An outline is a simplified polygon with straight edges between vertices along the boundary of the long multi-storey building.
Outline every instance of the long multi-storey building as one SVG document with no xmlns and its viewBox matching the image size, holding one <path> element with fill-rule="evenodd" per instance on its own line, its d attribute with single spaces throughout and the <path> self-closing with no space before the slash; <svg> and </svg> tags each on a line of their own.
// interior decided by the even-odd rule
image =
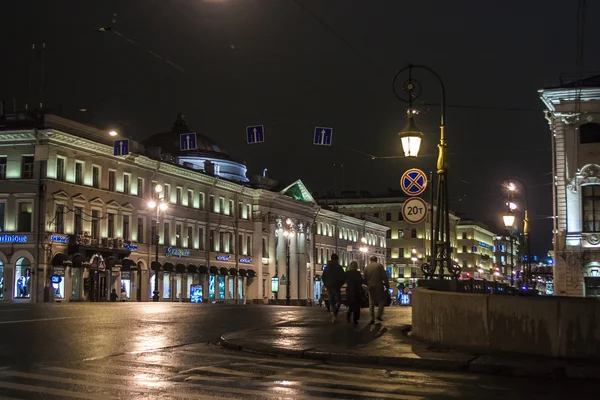
<svg viewBox="0 0 600 400">
<path fill-rule="evenodd" d="M 357 255 L 361 236 L 373 237 L 371 253 L 384 257 L 386 226 L 342 215 L 333 211 L 321 209 L 300 180 L 279 191 L 268 185 L 248 182 L 245 165 L 236 162 L 207 136 L 197 134 L 194 151 L 180 151 L 180 135 L 191 132 L 181 116 L 171 131 L 156 135 L 143 142 L 116 142 L 106 131 L 49 114 L 33 117 L 22 115 L 0 116 L 0 268 L 0 301 L 102 301 L 108 299 L 112 289 L 128 301 L 149 301 L 156 293 L 161 301 L 189 301 L 193 293 L 206 301 L 238 302 L 243 301 L 263 302 L 273 298 L 299 305 L 315 298 L 322 262 L 337 251 L 345 264 Z"/>
<path fill-rule="evenodd" d="M 455 260 L 461 267 L 461 276 L 464 280 L 466 278 L 497 279 L 503 279 L 502 274 L 496 274 L 493 261 L 494 240 L 496 236 L 487 226 L 478 222 L 470 220 L 461 220 L 456 227 L 457 235 L 457 248 L 455 254 Z"/>
<path fill-rule="evenodd" d="M 555 295 L 600 297 L 600 74 L 592 77 L 577 80 L 554 87 L 539 90 L 540 96 L 547 109 L 546 116 L 550 129 L 552 144 L 554 230 L 554 246 L 555 262 L 554 291 Z"/>
<path fill-rule="evenodd" d="M 418 224 L 411 224 L 405 221 L 402 214 L 402 207 L 407 197 L 393 196 L 388 197 L 382 196 L 374 197 L 362 196 L 357 198 L 347 197 L 339 199 L 319 199 L 319 204 L 325 204 L 339 212 L 364 219 L 370 218 L 389 227 L 384 244 L 386 249 L 385 264 L 390 277 L 400 282 L 410 283 L 422 277 L 421 265 L 429 260 L 431 251 L 431 210 L 425 220 Z M 460 218 L 451 213 L 450 218 L 451 230 L 451 246 L 456 249 L 456 226 Z"/>
</svg>

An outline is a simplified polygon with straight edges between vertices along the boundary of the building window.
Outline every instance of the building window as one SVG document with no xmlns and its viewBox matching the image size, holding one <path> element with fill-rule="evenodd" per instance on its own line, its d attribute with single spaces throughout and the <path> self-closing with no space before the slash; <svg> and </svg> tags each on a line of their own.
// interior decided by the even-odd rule
<svg viewBox="0 0 600 400">
<path fill-rule="evenodd" d="M 198 231 L 199 250 L 204 250 L 205 248 L 205 239 L 204 228 L 202 227 L 200 227 Z"/>
<path fill-rule="evenodd" d="M 116 171 L 114 170 L 109 170 L 108 183 L 108 190 L 113 192 L 116 191 Z"/>
<path fill-rule="evenodd" d="M 583 214 L 584 232 L 600 232 L 600 185 L 587 185 L 582 187 L 583 199 Z"/>
<path fill-rule="evenodd" d="M 210 195 L 209 198 L 209 211 L 212 212 L 216 212 L 215 206 L 214 195 Z"/>
<path fill-rule="evenodd" d="M 115 236 L 115 229 L 114 231 L 115 225 L 115 214 L 113 213 L 108 213 L 108 219 L 107 217 L 108 226 L 108 230 L 107 234 L 108 238 L 114 238 Z"/>
<path fill-rule="evenodd" d="M 468 246 L 464 245 L 462 247 L 462 252 L 465 253 L 467 252 L 467 247 Z"/>
<path fill-rule="evenodd" d="M 100 168 L 101 167 L 93 165 L 95 166 L 92 166 L 92 186 L 95 188 L 100 188 Z"/>
<path fill-rule="evenodd" d="M 65 162 L 65 158 L 61 157 L 57 157 L 56 170 L 56 179 L 60 181 L 65 181 L 65 168 L 66 170 Z"/>
<path fill-rule="evenodd" d="M 153 245 L 157 245 L 158 243 L 158 237 L 157 222 L 156 220 L 152 220 L 151 223 L 151 244 Z"/>
<path fill-rule="evenodd" d="M 472 253 L 477 253 L 477 246 L 472 246 Z"/>
<path fill-rule="evenodd" d="M 386 237 L 387 239 L 391 239 L 391 235 L 392 231 L 391 230 L 387 230 L 389 231 L 386 231 Z"/>
<path fill-rule="evenodd" d="M 142 217 L 138 217 L 137 220 L 137 242 L 140 243 L 144 243 L 144 218 Z"/>
<path fill-rule="evenodd" d="M 0 233 L 4 232 L 5 230 L 5 203 L 0 203 Z"/>
<path fill-rule="evenodd" d="M 243 236 L 244 235 L 240 234 L 238 236 L 238 244 L 237 242 L 238 250 L 238 254 L 242 254 L 244 255 L 248 254 L 244 251 L 243 244 L 244 246 L 243 240 Z"/>
<path fill-rule="evenodd" d="M 247 210 L 247 214 L 246 219 L 251 219 L 252 216 L 251 205 L 249 204 L 246 205 Z"/>
<path fill-rule="evenodd" d="M 205 194 L 203 193 L 199 193 L 199 207 L 201 210 L 205 210 Z"/>
<path fill-rule="evenodd" d="M 391 212 L 387 212 L 386 215 L 386 221 L 389 221 L 387 222 L 391 221 L 392 217 L 391 214 L 392 216 Z"/>
<path fill-rule="evenodd" d="M 463 268 L 467 268 L 468 267 L 467 260 L 463 259 L 462 262 L 462 266 Z"/>
<path fill-rule="evenodd" d="M 417 230 L 416 228 L 412 228 L 410 232 L 411 232 L 411 238 L 417 238 Z"/>
<path fill-rule="evenodd" d="M 171 193 L 170 188 L 171 190 L 171 185 L 169 184 L 164 184 L 164 201 L 168 203 L 171 201 Z"/>
<path fill-rule="evenodd" d="M 386 248 L 386 256 L 387 258 L 391 258 L 392 254 L 392 249 L 390 248 Z"/>
<path fill-rule="evenodd" d="M 250 235 L 248 235 L 246 239 L 246 254 L 250 256 L 252 255 L 252 236 Z"/>
<path fill-rule="evenodd" d="M 209 249 L 213 251 L 216 251 L 215 244 L 215 232 L 214 230 L 210 230 L 209 237 Z"/>
<path fill-rule="evenodd" d="M 229 200 L 229 207 L 228 214 L 233 216 L 234 214 L 235 207 L 234 206 L 234 202 L 233 200 Z"/>
<path fill-rule="evenodd" d="M 57 204 L 56 207 L 54 221 L 55 219 L 55 232 L 61 234 L 65 233 L 64 232 L 64 205 L 60 204 Z"/>
<path fill-rule="evenodd" d="M 379 218 L 379 212 L 375 212 L 374 215 L 375 218 Z"/>
<path fill-rule="evenodd" d="M 83 233 L 83 222 L 82 215 L 83 211 L 81 207 L 75 207 L 74 214 L 74 231 L 75 235 L 78 235 Z"/>
<path fill-rule="evenodd" d="M 186 247 L 188 248 L 192 248 L 193 246 L 193 228 L 192 226 L 188 226 L 187 229 L 187 243 Z"/>
<path fill-rule="evenodd" d="M 183 193 L 182 194 L 183 188 L 181 187 L 177 187 L 176 190 L 176 204 L 178 205 L 182 205 L 182 201 Z"/>
<path fill-rule="evenodd" d="M 398 229 L 398 238 L 404 238 L 404 230 L 402 229 Z"/>
<path fill-rule="evenodd" d="M 91 232 L 92 237 L 97 239 L 100 237 L 99 228 L 99 218 L 100 220 L 99 211 L 97 210 L 92 210 Z"/>
<path fill-rule="evenodd" d="M 467 239 L 467 234 L 466 232 L 462 232 L 462 239 L 465 240 Z"/>
<path fill-rule="evenodd" d="M 220 197 L 219 200 L 219 208 L 218 212 L 222 214 L 226 213 L 225 212 L 225 205 L 224 198 Z"/>
<path fill-rule="evenodd" d="M 130 216 L 128 215 L 123 215 L 123 227 L 122 238 L 126 241 L 128 241 L 130 237 Z"/>
<path fill-rule="evenodd" d="M 123 177 L 123 193 L 129 195 L 130 193 L 130 187 L 131 175 L 129 174 L 124 174 Z"/>
<path fill-rule="evenodd" d="M 187 206 L 189 207 L 193 207 L 194 205 L 194 194 L 193 190 L 189 189 L 187 193 Z"/>
<path fill-rule="evenodd" d="M 84 163 L 80 161 L 76 161 L 75 164 L 75 183 L 79 185 L 83 185 L 84 181 Z"/>
<path fill-rule="evenodd" d="M 404 248 L 399 248 L 398 254 L 399 258 L 404 258 Z"/>
<path fill-rule="evenodd" d="M 19 210 L 18 223 L 17 232 L 31 232 L 32 224 L 32 215 L 33 203 L 19 203 Z"/>
<path fill-rule="evenodd" d="M 398 221 L 400 221 L 400 222 L 404 220 L 402 212 L 398 212 Z"/>
<path fill-rule="evenodd" d="M 600 123 L 585 123 L 580 126 L 580 144 L 600 143 Z"/>
<path fill-rule="evenodd" d="M 225 252 L 224 237 L 224 232 L 220 232 L 219 235 L 219 251 L 221 252 Z"/>
<path fill-rule="evenodd" d="M 238 217 L 240 218 L 244 218 L 243 213 L 243 203 L 241 202 L 238 203 L 238 208 L 237 213 L 238 211 Z"/>
<path fill-rule="evenodd" d="M 168 221 L 164 221 L 163 226 L 163 245 L 168 246 L 172 245 L 171 244 L 170 231 L 170 222 Z"/>
<path fill-rule="evenodd" d="M 144 179 L 142 178 L 137 178 L 137 196 L 139 197 L 143 197 L 144 193 Z"/>
<path fill-rule="evenodd" d="M 180 224 L 176 224 L 176 246 L 178 247 L 182 247 L 182 225 Z"/>
<path fill-rule="evenodd" d="M 265 258 L 269 258 L 269 252 L 267 244 L 267 239 L 263 237 L 262 240 L 262 257 Z"/>
<path fill-rule="evenodd" d="M 7 157 L 5 156 L 0 156 L 0 180 L 5 180 L 6 178 L 7 159 Z"/>
<path fill-rule="evenodd" d="M 34 170 L 34 156 L 24 156 L 22 157 L 22 161 L 21 178 L 24 179 L 31 179 L 33 178 Z"/>
</svg>

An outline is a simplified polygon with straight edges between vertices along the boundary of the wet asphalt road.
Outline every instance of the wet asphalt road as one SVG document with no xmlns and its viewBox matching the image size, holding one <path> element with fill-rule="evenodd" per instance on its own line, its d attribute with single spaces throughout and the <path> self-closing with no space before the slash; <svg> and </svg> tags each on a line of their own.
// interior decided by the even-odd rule
<svg viewBox="0 0 600 400">
<path fill-rule="evenodd" d="M 208 344 L 227 331 L 256 328 L 268 324 L 324 314 L 323 309 L 294 307 L 203 305 L 199 307 L 187 304 L 70 304 L 62 306 L 14 306 L 0 308 L 1 361 L 0 374 L 0 398 L 37 399 L 160 399 L 173 398 L 206 399 L 238 398 L 251 399 L 408 399 L 453 398 L 492 399 L 550 399 L 581 398 L 594 392 L 596 385 L 586 382 L 525 379 L 457 372 L 439 372 L 338 364 L 299 359 L 274 358 L 224 350 Z"/>
</svg>

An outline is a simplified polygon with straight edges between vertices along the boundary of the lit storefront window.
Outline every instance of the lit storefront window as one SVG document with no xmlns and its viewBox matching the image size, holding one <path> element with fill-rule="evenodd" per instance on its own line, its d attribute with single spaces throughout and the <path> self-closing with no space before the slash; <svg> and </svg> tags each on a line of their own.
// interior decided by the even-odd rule
<svg viewBox="0 0 600 400">
<path fill-rule="evenodd" d="M 225 297 L 225 281 L 224 276 L 219 275 L 219 299 L 224 299 Z"/>
<path fill-rule="evenodd" d="M 14 298 L 30 298 L 31 276 L 31 264 L 29 260 L 25 258 L 20 258 L 15 265 L 15 275 Z"/>
<path fill-rule="evenodd" d="M 233 299 L 234 297 L 234 293 L 235 287 L 234 282 L 234 278 L 235 277 L 231 276 L 229 277 L 228 278 L 228 297 L 229 299 Z"/>
<path fill-rule="evenodd" d="M 2 261 L 0 259 L 0 299 L 4 298 L 3 297 L 4 289 L 4 266 Z"/>
<path fill-rule="evenodd" d="M 149 287 L 149 298 L 152 298 L 155 286 L 155 276 L 154 272 L 150 272 Z"/>
<path fill-rule="evenodd" d="M 121 273 L 121 300 L 123 300 L 123 295 L 125 294 L 126 299 L 130 299 L 131 297 L 131 272 L 129 271 L 125 271 Z"/>
<path fill-rule="evenodd" d="M 162 296 L 163 294 L 163 299 L 170 299 L 171 297 L 171 277 L 170 273 L 165 272 L 163 275 L 163 291 Z"/>
<path fill-rule="evenodd" d="M 241 277 L 239 278 L 238 279 L 238 299 L 243 299 L 243 283 L 244 279 Z"/>
<path fill-rule="evenodd" d="M 57 299 L 64 299 L 65 297 L 65 288 L 64 269 L 60 268 L 55 268 L 54 272 L 54 276 L 56 276 L 59 278 L 54 278 L 61 282 L 55 282 L 53 281 L 52 285 L 54 293 L 54 298 Z"/>
<path fill-rule="evenodd" d="M 187 284 L 185 290 L 186 288 L 186 297 L 191 297 L 192 290 L 191 292 L 191 286 L 194 284 L 193 279 L 194 279 L 192 274 L 188 274 L 187 277 Z M 188 293 L 187 291 L 188 289 L 189 291 Z"/>
<path fill-rule="evenodd" d="M 174 283 L 175 295 L 177 299 L 178 299 L 183 296 L 182 289 L 182 281 L 183 279 L 182 274 L 175 274 L 174 277 Z"/>
<path fill-rule="evenodd" d="M 214 275 L 210 275 L 209 278 L 209 299 L 215 299 L 215 277 Z"/>
</svg>

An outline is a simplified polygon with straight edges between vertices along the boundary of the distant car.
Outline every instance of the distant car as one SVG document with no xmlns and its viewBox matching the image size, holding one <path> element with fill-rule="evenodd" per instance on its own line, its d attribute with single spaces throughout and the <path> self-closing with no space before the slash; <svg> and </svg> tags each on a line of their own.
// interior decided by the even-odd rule
<svg viewBox="0 0 600 400">
<path fill-rule="evenodd" d="M 363 284 L 363 297 L 361 303 L 361 308 L 366 308 L 369 306 L 368 293 L 368 287 Z M 323 286 L 321 294 L 324 304 L 329 311 L 329 303 L 328 292 L 327 287 Z M 347 306 L 348 306 L 346 291 L 347 286 L 348 285 L 344 284 L 341 289 L 341 304 Z"/>
</svg>

